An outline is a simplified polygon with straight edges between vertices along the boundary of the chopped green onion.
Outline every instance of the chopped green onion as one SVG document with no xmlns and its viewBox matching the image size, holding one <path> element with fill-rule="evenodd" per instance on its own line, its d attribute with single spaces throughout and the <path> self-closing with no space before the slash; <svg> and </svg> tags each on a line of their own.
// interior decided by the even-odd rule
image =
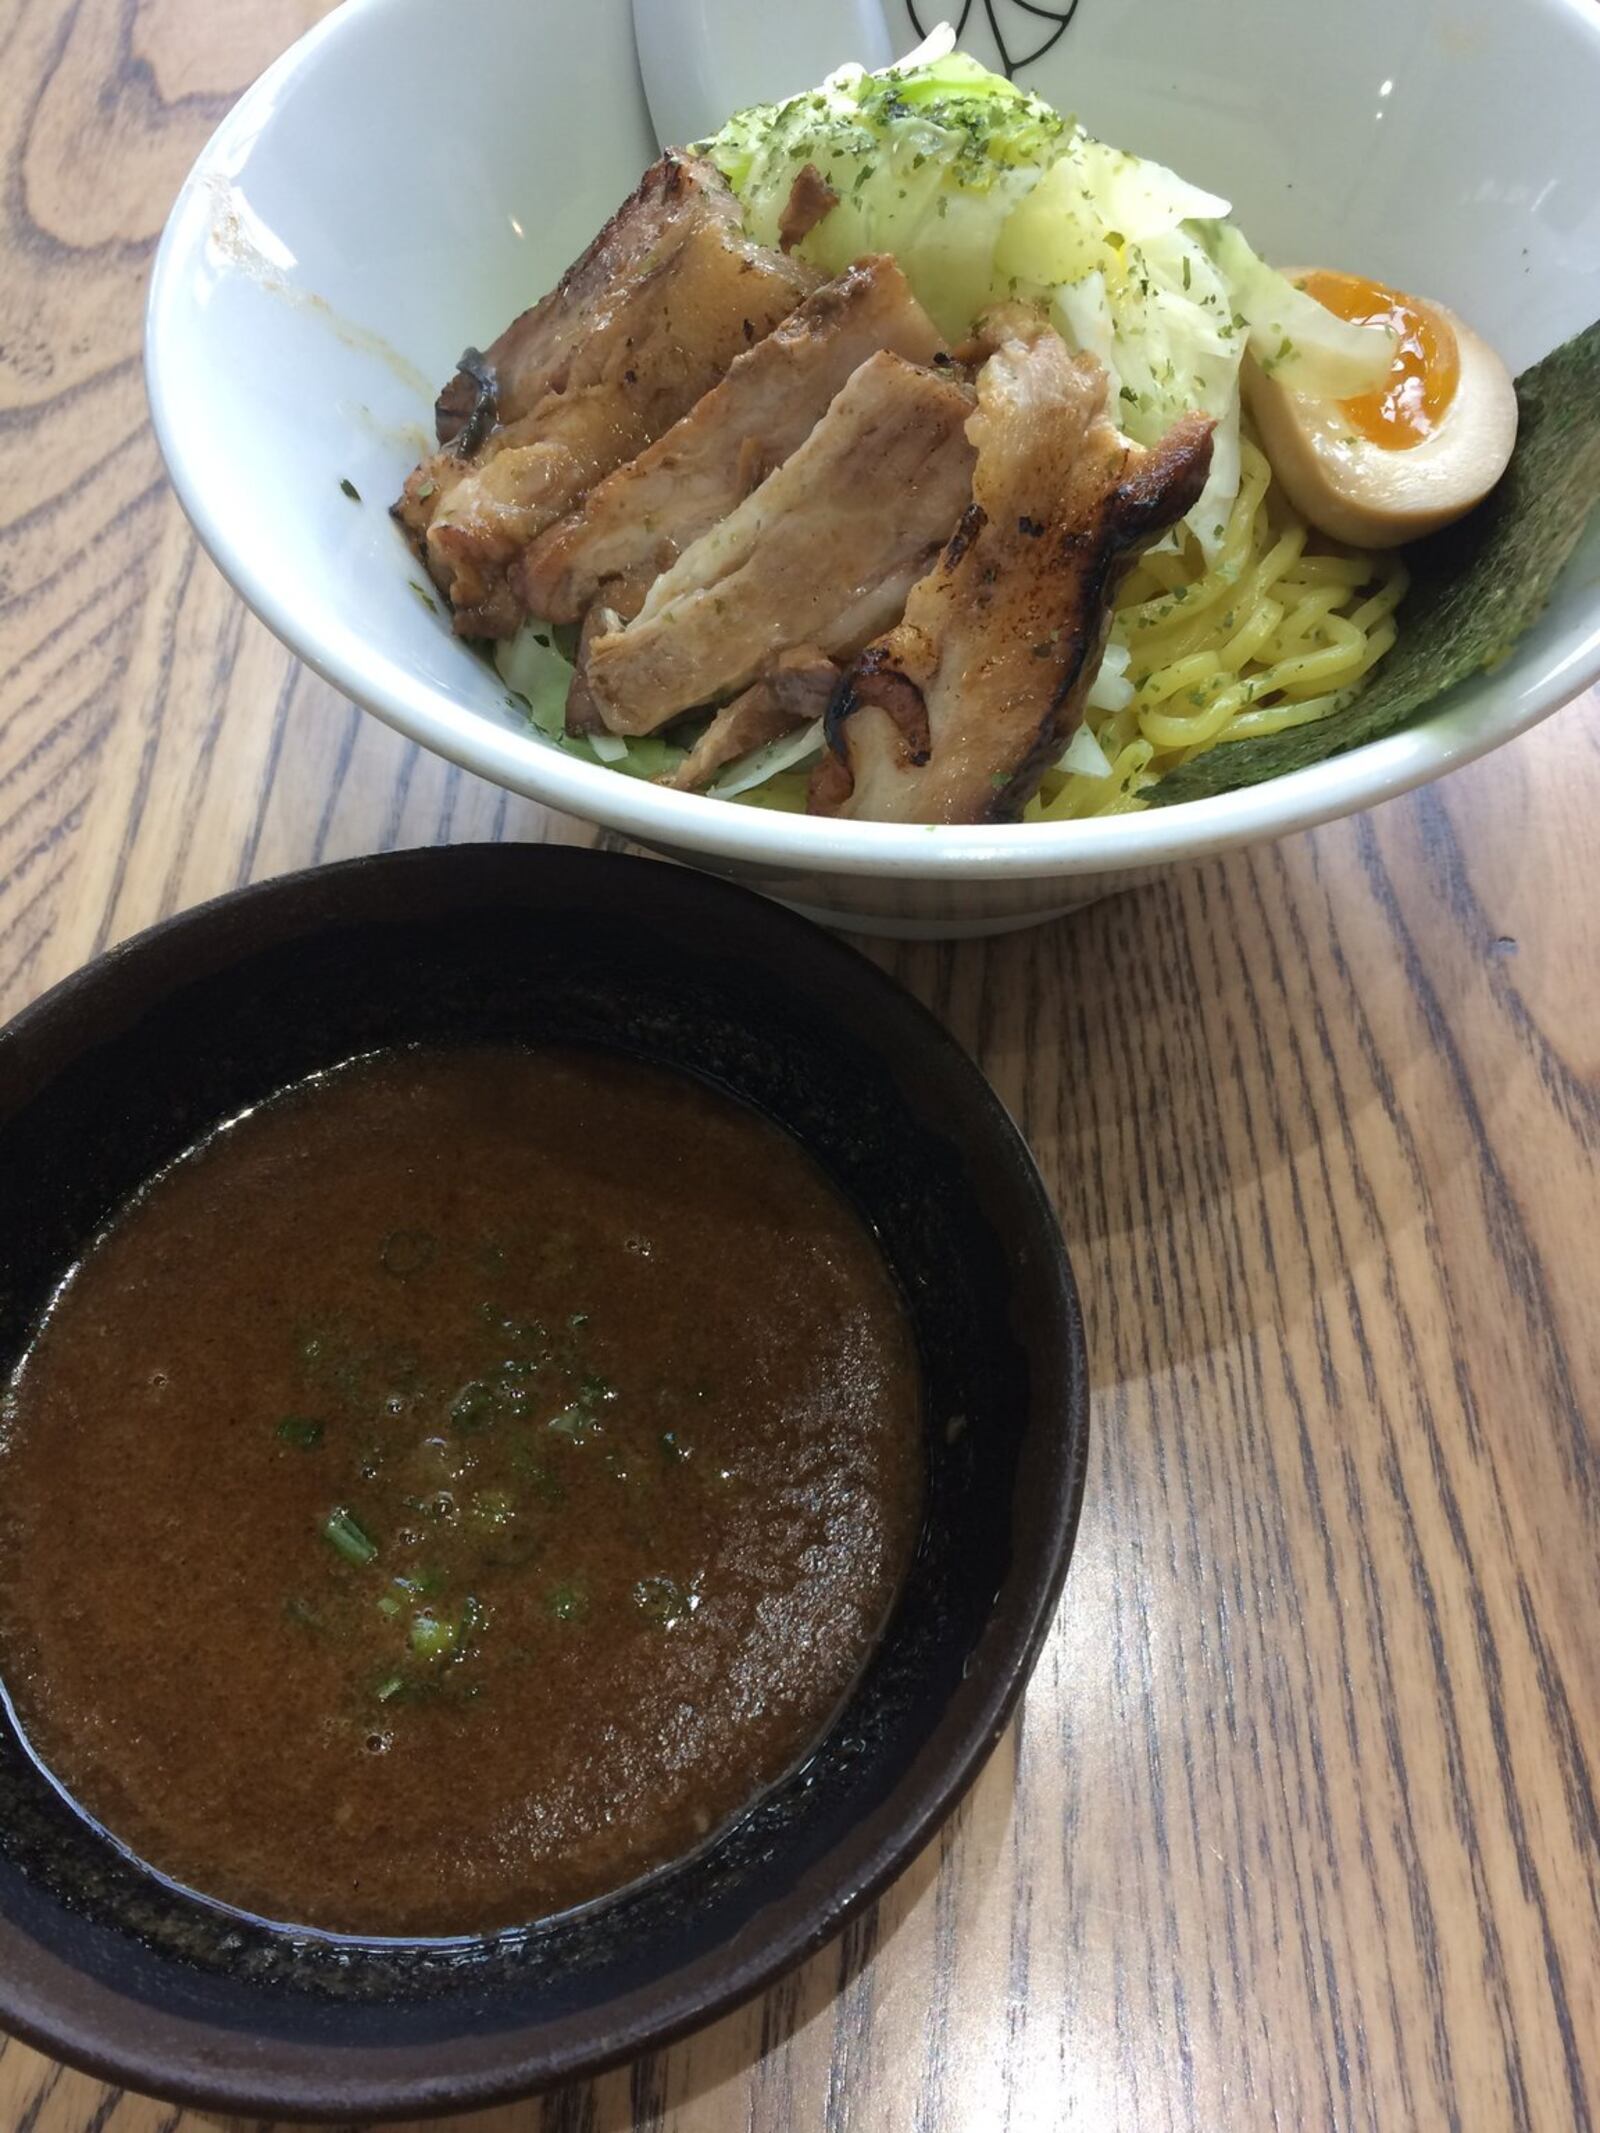
<svg viewBox="0 0 1600 2133">
<path fill-rule="evenodd" d="M 405 1686 L 403 1677 L 393 1673 L 378 1685 L 374 1693 L 378 1702 L 387 1702 L 400 1693 Z"/>
<path fill-rule="evenodd" d="M 402 1602 L 394 1594 L 383 1594 L 376 1603 L 380 1613 L 390 1618 L 398 1616 L 402 1611 Z"/>
<path fill-rule="evenodd" d="M 301 1449 L 312 1449 L 321 1443 L 324 1433 L 323 1422 L 305 1416 L 287 1415 L 280 1420 L 276 1433 L 280 1440 Z"/>
<path fill-rule="evenodd" d="M 564 1582 L 552 1587 L 548 1601 L 550 1611 L 556 1620 L 566 1622 L 581 1620 L 587 1614 L 588 1606 L 586 1597 L 576 1583 Z"/>
<path fill-rule="evenodd" d="M 346 1560 L 359 1568 L 369 1563 L 378 1555 L 377 1544 L 367 1535 L 346 1508 L 337 1506 L 322 1525 L 323 1534 Z"/>
<path fill-rule="evenodd" d="M 457 1632 L 454 1625 L 441 1619 L 429 1610 L 422 1610 L 413 1616 L 410 1632 L 410 1644 L 414 1653 L 425 1660 L 444 1657 L 454 1646 Z"/>
</svg>

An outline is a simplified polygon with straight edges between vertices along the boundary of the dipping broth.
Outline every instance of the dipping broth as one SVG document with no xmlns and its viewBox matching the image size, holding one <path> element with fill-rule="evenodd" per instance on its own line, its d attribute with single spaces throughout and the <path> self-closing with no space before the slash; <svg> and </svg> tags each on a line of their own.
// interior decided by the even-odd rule
<svg viewBox="0 0 1600 2133">
<path fill-rule="evenodd" d="M 804 1757 L 849 1692 L 885 1621 L 916 1543 L 923 1477 L 916 1356 L 892 1281 L 871 1236 L 806 1154 L 770 1122 L 693 1081 L 609 1056 L 488 1048 L 386 1054 L 333 1070 L 232 1123 L 153 1182 L 110 1227 L 59 1291 L 0 1404 L 0 1672 L 34 1752 L 87 1813 L 161 1874 L 266 1918 L 350 1934 L 428 1936 L 488 1932 L 590 1900 L 692 1850 Z"/>
</svg>

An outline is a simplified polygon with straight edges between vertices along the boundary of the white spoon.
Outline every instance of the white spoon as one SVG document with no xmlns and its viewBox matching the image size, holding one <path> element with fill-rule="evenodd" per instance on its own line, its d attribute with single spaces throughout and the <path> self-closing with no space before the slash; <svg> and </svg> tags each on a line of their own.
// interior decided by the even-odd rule
<svg viewBox="0 0 1600 2133">
<path fill-rule="evenodd" d="M 685 145 L 715 132 L 733 112 L 754 103 L 776 101 L 809 88 L 849 60 L 870 70 L 891 65 L 897 57 L 881 0 L 674 0 L 633 0 L 634 27 L 640 70 L 653 123 L 661 145 Z"/>
</svg>

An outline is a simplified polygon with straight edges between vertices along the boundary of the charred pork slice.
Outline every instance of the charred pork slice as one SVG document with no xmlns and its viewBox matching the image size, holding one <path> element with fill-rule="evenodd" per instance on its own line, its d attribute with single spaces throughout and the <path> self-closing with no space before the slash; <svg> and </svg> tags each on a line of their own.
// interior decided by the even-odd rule
<svg viewBox="0 0 1600 2133">
<path fill-rule="evenodd" d="M 930 364 L 943 353 L 939 336 L 893 260 L 871 256 L 816 291 L 769 335 L 735 360 L 724 379 L 634 460 L 611 473 L 590 492 L 580 509 L 538 538 L 522 563 L 522 592 L 529 613 L 556 622 L 576 622 L 597 597 L 626 618 L 636 612 L 652 580 L 731 510 L 798 447 L 853 371 L 876 350 L 887 347 L 915 363 Z"/>
<path fill-rule="evenodd" d="M 828 751 L 812 777 L 811 811 L 883 821 L 962 823 L 1015 819 L 1071 733 L 1103 650 L 1116 584 L 1134 555 L 1193 506 L 1210 468 L 1211 424 L 1186 417 L 1151 451 L 1129 444 L 1106 415 L 1107 373 L 1092 356 L 1073 356 L 1050 331 L 1003 343 L 978 376 L 978 409 L 967 429 L 977 453 L 973 503 L 937 566 L 910 593 L 903 620 L 858 658 L 828 712 Z"/>
<path fill-rule="evenodd" d="M 677 772 L 664 781 L 681 790 L 701 790 L 720 769 L 747 753 L 823 716 L 840 677 L 834 663 L 813 647 L 797 647 L 783 653 L 763 675 L 718 711 Z"/>
<path fill-rule="evenodd" d="M 974 454 L 963 432 L 972 397 L 961 383 L 883 350 L 858 367 L 798 449 L 730 514 L 690 547 L 652 586 L 636 620 L 593 640 L 583 669 L 589 693 L 610 731 L 630 736 L 652 732 L 691 706 L 717 702 L 747 687 L 787 648 L 808 644 L 835 659 L 852 655 L 899 615 L 908 591 L 948 536 L 968 501 Z"/>
<path fill-rule="evenodd" d="M 510 568 L 539 532 L 569 511 L 595 482 L 660 435 L 720 379 L 735 356 L 765 336 L 816 284 L 816 272 L 744 237 L 737 203 L 714 167 L 700 159 L 670 154 L 661 159 L 553 293 L 515 321 L 485 354 L 469 353 L 435 410 L 442 449 L 421 463 L 409 479 L 395 512 L 419 544 L 432 575 L 449 597 L 462 634 L 505 635 L 517 628 L 525 611 Z"/>
<path fill-rule="evenodd" d="M 778 231 L 780 248 L 786 254 L 802 243 L 839 203 L 840 195 L 823 177 L 815 164 L 807 162 L 797 174 L 779 221 Z"/>
</svg>

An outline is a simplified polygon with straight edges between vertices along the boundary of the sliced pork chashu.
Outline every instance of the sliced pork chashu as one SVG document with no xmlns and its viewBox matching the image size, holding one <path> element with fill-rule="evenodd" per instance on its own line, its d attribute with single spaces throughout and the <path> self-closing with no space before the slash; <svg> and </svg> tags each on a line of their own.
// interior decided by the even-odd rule
<svg viewBox="0 0 1600 2133">
<path fill-rule="evenodd" d="M 973 503 L 936 567 L 911 590 L 902 621 L 858 657 L 827 713 L 828 749 L 812 778 L 811 811 L 883 821 L 950 823 L 1014 820 L 1069 737 L 1102 654 L 1117 582 L 1134 555 L 1186 513 L 1200 495 L 1211 460 L 1211 424 L 1201 417 L 1185 418 L 1151 451 L 1129 444 L 1106 415 L 1107 376 L 1093 356 L 1074 357 L 1049 329 L 1003 341 L 978 375 L 978 408 L 967 428 L 977 453 Z"/>
<path fill-rule="evenodd" d="M 592 640 L 582 670 L 589 697 L 612 732 L 625 735 L 648 734 L 691 706 L 719 701 L 750 685 L 785 649 L 806 644 L 833 658 L 847 658 L 899 615 L 908 592 L 956 524 L 969 499 L 974 453 L 964 433 L 972 395 L 960 382 L 883 350 L 858 367 L 796 451 L 653 584 L 635 620 Z"/>
<path fill-rule="evenodd" d="M 718 711 L 677 772 L 665 781 L 680 790 L 701 790 L 718 771 L 741 756 L 823 716 L 840 678 L 835 664 L 813 647 L 796 647 L 781 654 L 761 677 Z"/>
<path fill-rule="evenodd" d="M 521 591 L 529 613 L 556 622 L 575 622 L 597 598 L 627 619 L 636 613 L 652 580 L 731 510 L 798 447 L 853 371 L 876 350 L 887 348 L 915 363 L 930 364 L 944 352 L 939 336 L 892 258 L 868 256 L 816 291 L 770 333 L 734 361 L 726 376 L 636 458 L 605 477 L 573 513 L 536 539 L 521 564 Z"/>
<path fill-rule="evenodd" d="M 778 231 L 780 247 L 786 254 L 803 242 L 839 203 L 840 195 L 824 178 L 815 164 L 807 162 L 797 174 L 779 221 Z"/>
<path fill-rule="evenodd" d="M 816 284 L 816 272 L 744 237 L 737 203 L 713 165 L 670 152 L 649 170 L 634 193 L 551 294 L 517 319 L 484 355 L 471 353 L 435 407 L 440 446 L 410 476 L 396 510 L 449 599 L 462 634 L 506 635 L 518 627 L 526 611 L 510 568 L 535 536 L 567 512 L 595 482 L 660 435 L 720 379 L 735 356 L 765 336 Z"/>
</svg>

